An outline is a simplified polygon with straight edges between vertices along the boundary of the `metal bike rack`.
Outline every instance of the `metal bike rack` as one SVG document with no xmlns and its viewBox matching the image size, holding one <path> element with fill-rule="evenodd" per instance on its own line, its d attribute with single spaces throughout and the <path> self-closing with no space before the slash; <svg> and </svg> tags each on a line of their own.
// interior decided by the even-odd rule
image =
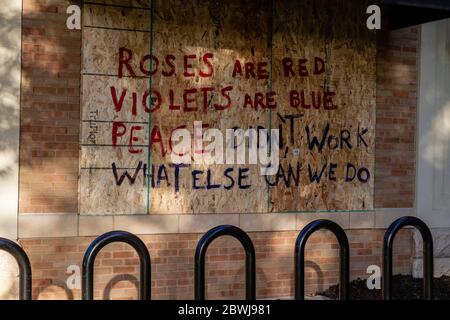
<svg viewBox="0 0 450 320">
<path fill-rule="evenodd" d="M 320 229 L 325 229 L 331 231 L 337 238 L 340 248 L 340 272 L 339 295 L 339 300 L 347 300 L 349 297 L 349 245 L 347 237 L 343 229 L 337 224 L 329 220 L 323 219 L 319 219 L 310 223 L 302 229 L 297 238 L 295 246 L 295 300 L 304 300 L 305 278 L 305 247 L 308 239 L 312 234 Z"/>
<path fill-rule="evenodd" d="M 104 246 L 114 242 L 123 242 L 132 246 L 138 254 L 140 261 L 140 300 L 151 300 L 151 263 L 149 253 L 145 245 L 137 236 L 125 231 L 111 231 L 96 238 L 89 246 L 84 254 L 82 266 L 82 300 L 93 300 L 94 264 L 97 255 Z M 205 258 L 208 247 L 217 238 L 223 236 L 231 236 L 237 239 L 244 247 L 245 253 L 246 299 L 253 301 L 256 297 L 256 263 L 255 250 L 251 240 L 247 233 L 237 227 L 230 225 L 220 225 L 206 232 L 199 241 L 195 253 L 195 300 L 205 300 Z M 424 290 L 423 299 L 433 299 L 433 241 L 431 232 L 423 221 L 415 217 L 405 216 L 394 221 L 385 232 L 383 243 L 383 299 L 388 300 L 392 299 L 393 246 L 395 237 L 399 230 L 407 226 L 415 227 L 421 234 L 423 242 L 423 264 L 424 268 L 423 281 Z M 321 229 L 329 230 L 336 236 L 340 247 L 340 277 L 339 300 L 347 300 L 349 296 L 349 245 L 347 237 L 343 229 L 337 224 L 329 220 L 320 219 L 312 222 L 303 228 L 296 239 L 295 248 L 295 299 L 304 300 L 305 276 L 305 247 L 310 236 L 315 232 Z M 32 300 L 32 273 L 29 259 L 26 253 L 16 242 L 0 237 L 0 249 L 10 253 L 17 261 L 20 272 L 20 300 Z"/>
<path fill-rule="evenodd" d="M 393 253 L 393 244 L 395 236 L 400 229 L 407 226 L 415 227 L 421 234 L 423 242 L 423 299 L 433 300 L 433 241 L 431 233 L 429 229 L 423 221 L 415 217 L 409 216 L 404 216 L 394 221 L 385 232 L 383 243 L 383 297 L 386 301 L 392 299 L 392 287 Z"/>
<path fill-rule="evenodd" d="M 30 262 L 27 255 L 23 249 L 16 243 L 8 239 L 0 238 L 0 250 L 4 250 L 13 256 L 17 262 L 19 267 L 19 284 L 20 288 L 19 297 L 20 300 L 32 300 L 32 274 Z"/>
<path fill-rule="evenodd" d="M 132 246 L 136 251 L 140 260 L 140 300 L 150 300 L 151 296 L 151 265 L 149 253 L 145 245 L 137 236 L 125 231 L 111 231 L 97 237 L 89 246 L 84 254 L 82 266 L 82 300 L 93 300 L 94 268 L 95 259 L 99 251 L 108 244 L 115 242 L 123 242 Z"/>
<path fill-rule="evenodd" d="M 203 235 L 198 243 L 195 254 L 195 300 L 205 300 L 205 258 L 207 250 L 212 241 L 221 236 L 231 236 L 237 239 L 241 243 L 244 248 L 246 257 L 245 262 L 246 286 L 246 300 L 255 300 L 256 296 L 255 263 L 255 252 L 253 244 L 247 233 L 237 227 L 230 225 L 222 225 L 213 228 Z"/>
</svg>

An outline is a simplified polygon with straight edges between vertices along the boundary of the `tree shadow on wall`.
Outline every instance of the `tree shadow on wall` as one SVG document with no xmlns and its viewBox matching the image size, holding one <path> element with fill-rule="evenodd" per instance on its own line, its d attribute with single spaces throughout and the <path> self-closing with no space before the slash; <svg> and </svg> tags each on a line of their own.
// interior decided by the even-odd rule
<svg viewBox="0 0 450 320">
<path fill-rule="evenodd" d="M 20 20 L 16 17 L 20 16 L 20 4 L 16 7 L 12 7 L 11 10 L 2 10 L 0 16 L 0 94 L 0 179 L 4 179 L 9 177 L 13 173 L 13 169 L 16 165 L 18 161 L 18 152 L 17 148 L 19 128 L 19 112 L 20 68 L 21 56 L 16 54 L 20 47 L 20 39 L 21 35 Z"/>
<path fill-rule="evenodd" d="M 72 4 L 81 5 L 82 1 L 66 0 L 56 0 L 44 3 L 33 0 L 24 0 L 22 15 L 22 46 L 21 58 L 20 145 L 20 192 L 19 213 L 75 213 L 79 210 L 75 199 L 78 188 L 78 143 L 80 127 L 79 120 L 79 99 L 81 48 L 81 30 L 68 30 L 66 26 L 67 8 Z"/>
</svg>

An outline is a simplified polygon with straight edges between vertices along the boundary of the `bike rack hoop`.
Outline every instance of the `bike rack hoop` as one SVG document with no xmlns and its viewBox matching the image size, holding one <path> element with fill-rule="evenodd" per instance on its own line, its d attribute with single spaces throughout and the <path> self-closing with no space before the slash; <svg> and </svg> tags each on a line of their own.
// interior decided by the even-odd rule
<svg viewBox="0 0 450 320">
<path fill-rule="evenodd" d="M 321 229 L 324 229 L 333 232 L 338 241 L 340 249 L 340 272 L 339 295 L 339 300 L 347 300 L 349 297 L 349 245 L 347 237 L 344 230 L 337 224 L 330 220 L 324 219 L 320 219 L 311 222 L 303 228 L 296 239 L 295 250 L 295 299 L 300 300 L 304 300 L 305 282 L 305 249 L 307 241 L 312 234 Z"/>
<path fill-rule="evenodd" d="M 199 241 L 195 253 L 195 300 L 205 300 L 205 260 L 207 249 L 212 242 L 219 237 L 224 236 L 231 236 L 238 240 L 242 245 L 245 251 L 246 295 L 246 300 L 256 300 L 255 260 L 256 262 L 254 246 L 248 234 L 238 227 L 230 225 L 221 225 L 216 227 L 215 227 L 205 233 Z"/>
<path fill-rule="evenodd" d="M 82 266 L 83 266 L 82 275 L 82 300 L 93 300 L 94 268 L 94 263 L 97 255 L 102 248 L 107 245 L 114 242 L 122 242 L 131 245 L 136 251 L 140 260 L 140 300 L 150 300 L 151 296 L 151 262 L 149 253 L 144 243 L 134 234 L 124 231 L 111 231 L 97 237 L 89 246 L 84 254 Z"/>
</svg>

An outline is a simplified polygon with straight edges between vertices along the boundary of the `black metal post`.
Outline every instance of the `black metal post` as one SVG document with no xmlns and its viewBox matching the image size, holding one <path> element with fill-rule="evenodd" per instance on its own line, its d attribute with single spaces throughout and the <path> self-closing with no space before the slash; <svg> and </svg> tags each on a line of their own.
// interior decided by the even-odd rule
<svg viewBox="0 0 450 320">
<path fill-rule="evenodd" d="M 125 231 L 111 231 L 99 236 L 90 244 L 85 253 L 83 258 L 82 283 L 82 300 L 93 300 L 94 268 L 95 259 L 99 251 L 105 246 L 113 242 L 123 242 L 132 246 L 136 251 L 139 257 L 140 261 L 140 300 L 150 300 L 151 296 L 151 262 L 149 253 L 145 245 L 137 236 Z"/>
<path fill-rule="evenodd" d="M 384 236 L 383 247 L 383 298 L 386 300 L 392 300 L 392 284 L 393 262 L 393 245 L 395 236 L 400 229 L 407 226 L 411 226 L 417 228 L 421 234 L 423 242 L 423 298 L 429 300 L 433 300 L 433 278 L 434 274 L 433 259 L 433 241 L 431 233 L 429 229 L 423 221 L 415 217 L 410 216 L 406 216 L 398 219 L 393 222 L 386 231 Z"/>
<path fill-rule="evenodd" d="M 207 250 L 212 241 L 221 236 L 231 236 L 237 239 L 241 243 L 244 248 L 246 257 L 245 263 L 246 283 L 246 300 L 256 300 L 255 259 L 255 252 L 253 244 L 247 233 L 237 227 L 230 225 L 221 225 L 210 230 L 202 236 L 198 243 L 195 254 L 195 300 L 205 300 L 205 258 Z"/>
<path fill-rule="evenodd" d="M 13 256 L 17 262 L 19 267 L 19 284 L 20 288 L 19 297 L 20 300 L 32 300 L 32 273 L 31 269 L 30 262 L 27 255 L 23 249 L 16 243 L 8 239 L 0 238 L 0 250 L 4 250 Z"/>
<path fill-rule="evenodd" d="M 339 300 L 349 300 L 349 245 L 347 237 L 343 229 L 337 224 L 329 220 L 322 219 L 316 220 L 310 223 L 302 229 L 297 238 L 295 246 L 295 300 L 304 300 L 305 278 L 305 248 L 308 238 L 315 232 L 320 229 L 325 229 L 331 231 L 337 238 L 340 248 L 340 272 L 339 295 Z"/>
</svg>

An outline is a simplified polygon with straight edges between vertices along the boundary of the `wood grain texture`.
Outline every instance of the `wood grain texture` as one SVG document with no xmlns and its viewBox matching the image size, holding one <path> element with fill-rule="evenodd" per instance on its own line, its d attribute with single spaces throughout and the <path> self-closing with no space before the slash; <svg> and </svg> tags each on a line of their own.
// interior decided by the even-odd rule
<svg viewBox="0 0 450 320">
<path fill-rule="evenodd" d="M 82 77 L 81 172 L 81 214 L 131 214 L 154 213 L 167 214 L 200 213 L 253 213 L 330 210 L 373 210 L 373 190 L 375 123 L 375 34 L 365 28 L 365 1 L 314 0 L 307 1 L 154 1 L 152 15 L 147 1 L 112 1 L 94 1 L 111 5 L 84 4 Z M 184 124 L 191 133 L 196 120 L 225 133 L 225 129 L 257 127 L 281 129 L 280 169 L 276 176 L 265 177 L 260 175 L 259 166 L 252 164 L 194 164 L 175 170 L 168 151 L 171 132 Z M 246 106 L 246 99 L 273 92 L 276 105 L 274 109 Z M 136 77 L 126 68 L 122 68 L 125 77 L 119 77 L 120 47 L 132 51 L 129 63 Z M 161 95 L 152 106 L 146 99 L 147 107 L 159 105 L 153 112 L 146 112 L 141 100 L 150 87 Z M 149 59 L 140 62 L 150 51 L 157 60 L 152 66 L 158 70 L 149 78 L 140 68 L 149 69 Z M 260 62 L 263 77 L 245 77 L 245 63 L 254 63 L 256 75 Z M 212 52 L 213 76 L 199 77 L 199 71 L 209 71 L 203 57 Z M 197 91 L 189 96 L 196 100 L 188 104 L 195 111 L 185 112 L 182 96 L 190 89 Z M 231 106 L 225 110 L 217 110 L 214 105 L 224 105 L 228 101 L 220 91 L 229 85 Z M 171 67 L 166 58 L 172 54 L 175 74 L 165 77 L 161 72 Z M 188 59 L 194 76 L 184 75 L 185 55 L 196 55 Z M 357 168 L 352 181 L 345 181 L 348 163 Z M 118 185 L 116 179 L 126 172 L 131 176 L 138 172 L 132 184 L 127 177 Z M 136 147 L 129 148 L 130 130 L 135 126 Z M 320 182 L 311 181 L 310 173 L 323 170 Z M 232 75 L 237 59 L 243 67 L 243 74 Z M 113 147 L 114 125 L 127 133 L 118 136 Z M 153 133 L 162 139 L 148 148 Z M 286 58 L 291 60 L 293 74 L 286 72 Z M 115 105 L 125 90 L 121 111 Z M 172 95 L 179 110 L 169 108 Z M 150 190 L 147 185 L 146 168 L 150 168 Z M 209 89 L 205 108 L 203 90 Z M 320 105 L 314 109 L 311 94 Z M 315 136 L 319 143 L 309 148 Z M 219 186 L 207 188 L 208 181 Z M 299 99 L 291 99 L 293 90 Z M 133 92 L 137 97 L 133 108 Z M 359 181 L 356 173 L 362 168 Z M 300 102 L 302 93 L 304 97 L 303 107 Z M 323 139 L 323 148 L 318 146 Z"/>
</svg>

